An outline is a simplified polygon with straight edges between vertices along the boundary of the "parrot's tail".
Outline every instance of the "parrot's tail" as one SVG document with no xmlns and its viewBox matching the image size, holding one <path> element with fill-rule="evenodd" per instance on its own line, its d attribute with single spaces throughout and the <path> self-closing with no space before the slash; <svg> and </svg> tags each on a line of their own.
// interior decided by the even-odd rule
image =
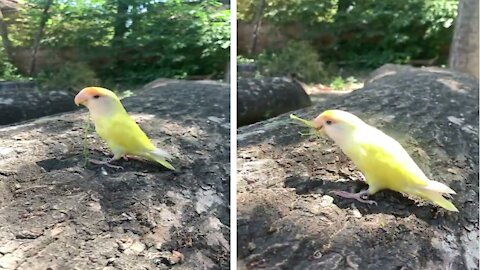
<svg viewBox="0 0 480 270">
<path fill-rule="evenodd" d="M 456 194 L 457 193 L 446 185 L 442 183 L 436 181 L 430 180 L 427 186 L 426 186 L 422 188 L 430 191 L 434 191 L 440 193 Z"/>
<path fill-rule="evenodd" d="M 418 194 L 423 198 L 431 201 L 437 205 L 450 211 L 458 212 L 458 209 L 454 206 L 452 202 L 443 197 L 441 192 L 438 192 L 430 190 L 423 190 Z"/>
<path fill-rule="evenodd" d="M 171 170 L 175 170 L 175 168 L 166 160 L 170 160 L 174 157 L 170 155 L 170 154 L 163 150 L 156 148 L 156 149 L 152 151 L 147 153 L 146 155 L 150 160 L 154 161 Z"/>
</svg>

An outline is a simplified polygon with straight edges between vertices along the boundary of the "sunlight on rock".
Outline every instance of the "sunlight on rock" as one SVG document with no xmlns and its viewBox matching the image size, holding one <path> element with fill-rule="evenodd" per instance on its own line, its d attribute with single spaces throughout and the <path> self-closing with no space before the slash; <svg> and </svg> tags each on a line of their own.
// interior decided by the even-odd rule
<svg viewBox="0 0 480 270">
<path fill-rule="evenodd" d="M 210 207 L 211 207 L 215 204 L 219 204 L 223 202 L 222 201 L 221 197 L 212 190 L 208 189 L 210 190 L 201 190 L 197 191 L 196 196 L 196 197 L 200 199 L 195 203 L 195 211 L 199 214 L 209 211 Z"/>
<path fill-rule="evenodd" d="M 0 104 L 9 105 L 13 103 L 14 101 L 13 99 L 9 98 L 0 98 Z"/>
<path fill-rule="evenodd" d="M 438 78 L 437 81 L 442 84 L 448 87 L 450 90 L 464 94 L 468 93 L 466 90 L 462 89 L 462 87 L 461 83 L 452 79 L 444 78 Z"/>
<path fill-rule="evenodd" d="M 12 148 L 4 147 L 0 147 L 0 156 L 6 156 L 12 153 L 13 151 L 14 153 L 14 149 Z"/>
</svg>

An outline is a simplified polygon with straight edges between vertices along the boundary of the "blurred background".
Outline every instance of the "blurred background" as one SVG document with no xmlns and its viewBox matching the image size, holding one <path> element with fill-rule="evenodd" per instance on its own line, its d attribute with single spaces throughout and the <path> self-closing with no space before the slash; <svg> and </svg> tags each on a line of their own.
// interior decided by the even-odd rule
<svg viewBox="0 0 480 270">
<path fill-rule="evenodd" d="M 75 0 L 0 0 L 0 32 L 2 43 L 0 50 L 0 81 L 23 81 L 34 80 L 40 89 L 54 90 L 71 88 L 76 90 L 87 85 L 95 84 L 117 89 L 127 89 L 160 78 L 195 79 L 223 79 L 229 59 L 230 33 L 230 20 L 229 1 L 199 0 Z"/>
<path fill-rule="evenodd" d="M 362 87 L 363 80 L 370 72 L 386 63 L 403 64 L 418 66 L 447 66 L 451 55 L 455 21 L 458 11 L 459 2 L 455 0 L 321 0 L 238 0 L 238 49 L 239 75 L 245 77 L 255 77 L 292 76 L 321 90 L 350 90 Z M 477 28 L 478 39 L 478 11 L 473 8 L 463 10 L 468 24 Z M 458 40 L 476 38 L 464 31 L 463 36 L 459 36 Z M 478 67 L 472 71 L 478 78 Z M 476 55 L 478 59 L 478 41 L 476 41 Z M 476 25 L 472 17 L 476 13 Z M 477 0 L 465 0 L 472 3 Z"/>
</svg>

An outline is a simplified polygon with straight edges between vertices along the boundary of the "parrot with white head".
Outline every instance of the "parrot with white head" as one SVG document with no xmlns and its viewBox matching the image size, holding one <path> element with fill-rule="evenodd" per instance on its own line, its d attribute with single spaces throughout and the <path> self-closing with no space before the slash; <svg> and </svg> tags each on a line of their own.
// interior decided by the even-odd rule
<svg viewBox="0 0 480 270">
<path fill-rule="evenodd" d="M 459 211 L 450 201 L 443 197 L 443 194 L 455 194 L 454 190 L 442 183 L 428 179 L 404 148 L 397 141 L 376 128 L 369 125 L 356 116 L 348 112 L 340 110 L 327 110 L 310 122 L 291 115 L 292 119 L 298 120 L 310 127 L 325 134 L 334 141 L 353 162 L 362 173 L 369 188 L 358 193 L 350 193 L 343 191 L 332 191 L 336 195 L 372 204 L 377 202 L 367 199 L 368 195 L 372 195 L 381 190 L 387 189 L 423 198 L 450 211 Z"/>
<path fill-rule="evenodd" d="M 81 90 L 76 96 L 74 101 L 77 106 L 82 105 L 86 106 L 89 110 L 91 118 L 95 126 L 95 130 L 100 137 L 106 141 L 114 156 L 106 162 L 91 160 L 95 164 L 104 164 L 116 168 L 122 168 L 109 163 L 123 157 L 132 156 L 144 158 L 151 161 L 156 162 L 169 169 L 176 170 L 167 160 L 173 159 L 171 155 L 165 151 L 157 148 L 152 144 L 150 140 L 137 124 L 128 114 L 116 94 L 107 89 L 99 87 L 88 87 Z"/>
</svg>

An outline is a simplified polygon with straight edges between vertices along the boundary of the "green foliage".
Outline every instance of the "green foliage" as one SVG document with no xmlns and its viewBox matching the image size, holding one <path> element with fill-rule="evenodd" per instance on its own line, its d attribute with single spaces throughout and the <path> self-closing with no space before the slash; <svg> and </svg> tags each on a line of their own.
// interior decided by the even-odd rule
<svg viewBox="0 0 480 270">
<path fill-rule="evenodd" d="M 255 62 L 255 59 L 249 58 L 239 55 L 237 57 L 237 64 L 250 64 Z"/>
<path fill-rule="evenodd" d="M 340 76 L 338 76 L 334 78 L 330 84 L 330 87 L 335 90 L 346 90 L 351 89 L 354 85 L 358 83 L 357 79 L 356 78 L 351 76 L 345 79 Z"/>
<path fill-rule="evenodd" d="M 12 80 L 21 80 L 28 79 L 21 75 L 16 67 L 8 61 L 8 58 L 2 47 L 0 47 L 0 81 L 5 80 L 5 81 Z"/>
<path fill-rule="evenodd" d="M 37 75 L 37 79 L 39 86 L 42 90 L 48 90 L 71 89 L 79 90 L 85 87 L 98 85 L 99 81 L 96 76 L 94 71 L 90 67 L 84 63 L 78 62 L 66 62 L 63 66 L 59 67 L 55 67 L 51 69 L 44 71 Z"/>
<path fill-rule="evenodd" d="M 453 23 L 456 16 L 458 0 L 324 0 L 320 1 L 314 0 L 303 1 L 299 0 L 266 0 L 263 18 L 263 23 L 277 25 L 281 31 L 294 27 L 296 31 L 284 31 L 285 35 L 294 40 L 306 40 L 314 44 L 325 63 L 343 63 L 361 68 L 373 68 L 388 62 L 393 63 L 407 63 L 411 60 L 438 58 L 437 64 L 445 63 L 448 55 L 448 51 L 453 32 Z M 260 1 L 252 0 L 238 0 L 238 16 L 241 21 L 252 22 L 258 12 Z"/>
<path fill-rule="evenodd" d="M 440 56 L 440 62 L 445 61 L 448 54 L 448 47 L 451 41 L 453 30 L 452 23 L 455 17 L 458 2 L 454 0 L 408 0 L 398 1 L 390 0 L 380 1 L 366 0 L 364 1 L 344 1 L 350 3 L 346 9 L 337 11 L 335 22 L 326 26 L 327 31 L 339 37 L 338 42 L 330 47 L 322 48 L 321 52 L 327 57 L 332 55 L 332 60 L 342 59 L 360 66 L 375 67 L 388 62 L 399 63 L 406 63 L 413 59 L 429 59 Z"/>
<path fill-rule="evenodd" d="M 156 1 L 144 0 L 80 0 L 76 1 L 60 0 L 53 0 L 40 48 L 60 55 L 67 54 L 66 58 L 73 62 L 77 61 L 88 63 L 102 81 L 117 83 L 142 83 L 161 77 L 183 78 L 192 75 L 206 75 L 217 74 L 220 78 L 229 57 L 230 35 L 230 12 L 216 0 L 197 1 L 177 0 Z M 46 0 L 27 0 L 25 6 L 9 24 L 10 36 L 15 47 L 32 48 Z"/>
<path fill-rule="evenodd" d="M 18 70 L 14 65 L 7 61 L 3 62 L 1 62 L 0 67 L 0 82 L 1 80 L 10 81 L 14 81 L 24 80 L 28 79 L 20 74 L 19 74 Z"/>
<path fill-rule="evenodd" d="M 124 90 L 126 91 L 116 92 L 118 98 L 121 100 L 125 98 L 127 98 L 135 95 L 135 93 L 131 90 Z"/>
<path fill-rule="evenodd" d="M 224 67 L 228 60 L 230 42 L 229 11 L 220 9 L 219 3 L 212 1 L 206 1 L 201 4 L 189 5 L 179 1 L 170 1 L 165 4 L 150 7 L 152 11 L 142 15 L 142 21 L 133 25 L 123 41 L 123 47 L 113 52 L 112 57 L 118 60 L 108 69 L 102 71 L 119 76 L 123 76 L 135 81 L 148 81 L 160 77 L 168 77 L 183 78 L 189 75 L 197 75 L 219 73 L 223 72 Z"/>
<path fill-rule="evenodd" d="M 326 78 L 327 74 L 325 71 L 317 53 L 307 42 L 300 42 L 290 41 L 286 47 L 276 51 L 265 52 L 259 55 L 257 61 L 257 65 L 262 75 L 267 76 L 288 76 L 294 74 L 300 77 L 302 81 L 309 82 L 317 82 Z"/>
<path fill-rule="evenodd" d="M 108 45 L 113 35 L 112 21 L 115 17 L 114 5 L 107 5 L 108 1 L 102 0 L 78 0 L 74 1 L 62 0 L 54 0 L 48 12 L 49 18 L 46 24 L 42 41 L 40 46 L 51 48 L 80 47 L 104 46 Z M 15 46 L 26 47 L 31 47 L 34 41 L 46 2 L 46 0 L 26 0 L 25 5 L 21 5 L 19 13 L 15 19 L 15 23 L 9 24 L 10 38 Z"/>
<path fill-rule="evenodd" d="M 88 137 L 90 129 L 90 115 L 87 115 L 84 119 L 84 124 L 83 128 L 84 132 L 83 145 L 83 152 L 84 162 L 83 167 L 86 168 L 88 164 L 89 157 L 88 144 Z"/>
<path fill-rule="evenodd" d="M 344 88 L 345 86 L 345 82 L 342 77 L 337 77 L 331 82 L 330 87 L 333 88 L 335 90 L 339 90 Z"/>
<path fill-rule="evenodd" d="M 306 24 L 313 24 L 321 22 L 328 22 L 332 20 L 336 10 L 337 0 L 320 1 L 318 0 L 265 0 L 265 4 L 264 8 L 263 17 L 270 22 L 277 24 L 301 23 Z M 237 7 L 237 16 L 239 20 L 246 21 L 252 21 L 255 17 L 260 7 L 261 0 L 239 0 Z"/>
</svg>

